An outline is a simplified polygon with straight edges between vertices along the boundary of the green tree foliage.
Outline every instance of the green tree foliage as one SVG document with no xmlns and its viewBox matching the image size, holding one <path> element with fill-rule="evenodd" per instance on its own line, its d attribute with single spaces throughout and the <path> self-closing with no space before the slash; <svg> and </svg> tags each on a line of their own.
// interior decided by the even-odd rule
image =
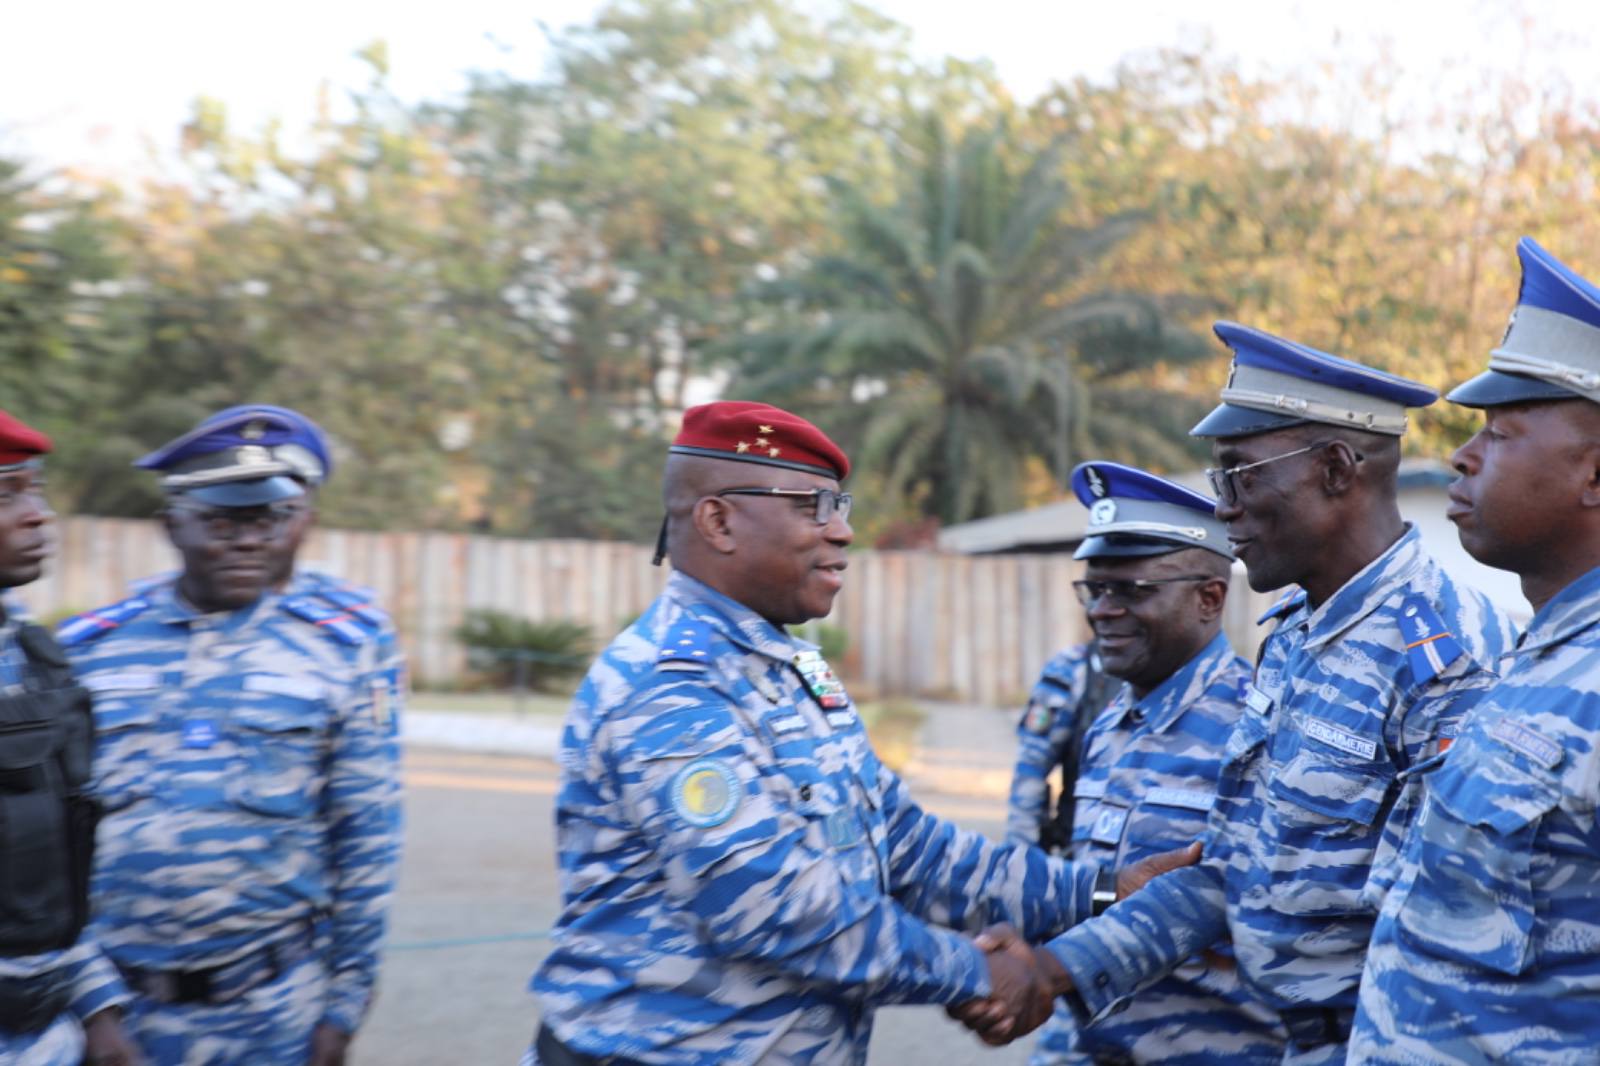
<svg viewBox="0 0 1600 1066">
<path fill-rule="evenodd" d="M 745 386 L 754 393 L 827 408 L 831 422 L 849 425 L 861 467 L 879 471 L 889 501 L 915 501 L 923 512 L 953 523 L 1021 504 L 1029 459 L 1041 460 L 1062 485 L 1074 463 L 1095 455 L 1173 466 L 1189 460 L 1181 434 L 1136 411 L 1173 406 L 1171 400 L 1117 387 L 1127 375 L 1156 361 L 1191 358 L 1203 347 L 1169 319 L 1179 301 L 1149 292 L 1103 289 L 1094 282 L 1101 259 L 1140 226 L 1141 216 L 1129 211 L 1079 227 L 1064 216 L 1071 193 L 1061 176 L 1061 149 L 1030 150 L 1001 126 L 973 126 L 954 139 L 940 119 L 926 119 L 916 152 L 906 152 L 903 191 L 892 204 L 878 205 L 859 189 L 838 184 L 839 245 L 773 291 L 801 321 L 743 341 Z"/>
</svg>

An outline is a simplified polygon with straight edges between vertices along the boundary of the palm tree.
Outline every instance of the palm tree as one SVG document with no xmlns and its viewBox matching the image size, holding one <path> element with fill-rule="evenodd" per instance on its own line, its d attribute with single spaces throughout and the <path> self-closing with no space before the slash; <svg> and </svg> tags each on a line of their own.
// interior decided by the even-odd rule
<svg viewBox="0 0 1600 1066">
<path fill-rule="evenodd" d="M 950 524 L 1019 505 L 1030 459 L 1041 460 L 1061 486 L 1076 461 L 1093 455 L 1174 467 L 1192 461 L 1183 434 L 1193 405 L 1126 386 L 1128 376 L 1161 360 L 1188 360 L 1208 351 L 1196 336 L 1169 327 L 1174 300 L 1135 292 L 1087 291 L 1090 272 L 1142 223 L 1136 213 L 1120 214 L 1084 228 L 1063 219 L 1067 198 L 1056 147 L 1026 159 L 1007 139 L 1007 129 L 969 131 L 955 144 L 935 118 L 926 123 L 925 147 L 908 158 L 902 193 L 892 205 L 875 204 L 853 187 L 837 186 L 838 250 L 770 288 L 791 323 L 740 341 L 741 391 L 812 410 L 826 407 L 828 425 L 850 441 L 860 469 L 875 471 L 892 499 Z"/>
</svg>

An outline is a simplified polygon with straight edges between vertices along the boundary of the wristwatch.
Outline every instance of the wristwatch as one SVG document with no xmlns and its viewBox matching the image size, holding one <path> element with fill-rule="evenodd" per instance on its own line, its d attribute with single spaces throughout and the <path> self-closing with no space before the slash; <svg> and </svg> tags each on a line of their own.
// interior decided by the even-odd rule
<svg viewBox="0 0 1600 1066">
<path fill-rule="evenodd" d="M 1115 871 L 1109 866 L 1104 866 L 1097 872 L 1091 894 L 1091 916 L 1098 917 L 1118 900 Z"/>
</svg>

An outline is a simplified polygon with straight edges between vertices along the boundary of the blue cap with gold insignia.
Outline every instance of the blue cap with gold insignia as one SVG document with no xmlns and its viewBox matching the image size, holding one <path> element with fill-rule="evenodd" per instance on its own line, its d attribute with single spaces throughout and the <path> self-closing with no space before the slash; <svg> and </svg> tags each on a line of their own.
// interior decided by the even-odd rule
<svg viewBox="0 0 1600 1066">
<path fill-rule="evenodd" d="M 1233 561 L 1224 524 L 1214 516 L 1214 499 L 1139 469 L 1104 461 L 1082 463 L 1073 470 L 1072 486 L 1079 500 L 1089 509 L 1088 535 L 1073 555 L 1078 559 L 1153 556 L 1190 548 L 1203 548 Z"/>
<path fill-rule="evenodd" d="M 332 468 L 326 437 L 314 423 L 294 411 L 269 405 L 242 405 L 215 413 L 186 433 L 136 461 L 134 466 L 164 473 L 161 484 L 166 491 L 215 506 L 232 507 L 255 506 L 303 495 L 307 487 L 320 486 Z"/>
<path fill-rule="evenodd" d="M 1450 392 L 1446 399 L 1459 405 L 1478 408 L 1546 400 L 1582 398 L 1600 403 L 1600 290 L 1526 236 L 1516 245 L 1523 272 L 1518 301 L 1500 345 L 1490 353 L 1489 369 Z"/>
<path fill-rule="evenodd" d="M 1427 406 L 1439 398 L 1435 389 L 1231 321 L 1216 321 L 1213 332 L 1235 353 L 1228 382 L 1221 392 L 1222 403 L 1189 432 L 1195 437 L 1237 437 L 1267 432 L 1311 421 L 1397 436 L 1403 435 L 1407 426 L 1406 409 Z"/>
</svg>

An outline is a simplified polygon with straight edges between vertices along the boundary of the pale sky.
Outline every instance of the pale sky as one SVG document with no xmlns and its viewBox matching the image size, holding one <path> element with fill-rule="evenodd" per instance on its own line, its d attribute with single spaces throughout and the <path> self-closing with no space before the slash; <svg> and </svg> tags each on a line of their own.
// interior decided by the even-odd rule
<svg viewBox="0 0 1600 1066">
<path fill-rule="evenodd" d="M 168 149 L 197 94 L 220 98 L 237 128 L 253 129 L 276 115 L 292 130 L 311 114 L 319 84 L 360 85 L 366 75 L 352 54 L 377 37 L 389 42 L 393 87 L 406 99 L 440 98 L 462 88 L 466 69 L 501 69 L 528 76 L 540 72 L 545 50 L 538 23 L 561 26 L 590 17 L 597 0 L 455 0 L 441 5 L 372 0 L 276 0 L 268 5 L 208 0 L 59 0 L 13 6 L 0 39 L 0 150 L 55 166 L 117 172 L 139 165 L 148 144 Z M 1471 84 L 1493 67 L 1563 75 L 1599 102 L 1600 0 L 1209 0 L 876 0 L 875 6 L 912 27 L 916 46 L 925 54 L 990 59 L 1016 94 L 1027 99 L 1054 81 L 1083 74 L 1100 79 L 1126 54 L 1208 39 L 1252 72 L 1297 66 L 1319 71 L 1322 63 L 1372 56 L 1384 42 L 1407 90 L 1422 106 L 1442 83 Z"/>
</svg>

